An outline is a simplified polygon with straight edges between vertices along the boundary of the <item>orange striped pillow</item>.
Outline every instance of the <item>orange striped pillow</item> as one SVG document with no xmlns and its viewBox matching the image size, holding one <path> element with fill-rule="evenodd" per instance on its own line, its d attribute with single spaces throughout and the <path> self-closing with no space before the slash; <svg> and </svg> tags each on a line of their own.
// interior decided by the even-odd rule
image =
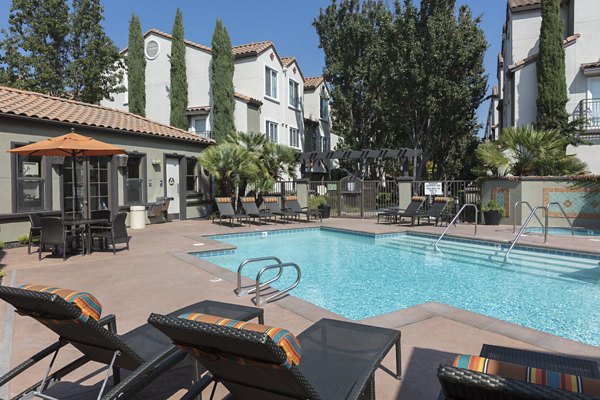
<svg viewBox="0 0 600 400">
<path fill-rule="evenodd" d="M 277 202 L 277 198 L 273 197 L 264 197 L 263 200 L 263 202 L 268 203 L 273 203 Z"/>
<path fill-rule="evenodd" d="M 253 197 L 241 197 L 240 200 L 243 203 L 251 203 L 255 202 L 255 198 Z"/>
<path fill-rule="evenodd" d="M 19 287 L 22 289 L 47 293 L 56 295 L 62 298 L 69 303 L 71 303 L 78 307 L 81 311 L 81 316 L 77 319 L 83 322 L 87 322 L 89 318 L 91 318 L 97 321 L 100 319 L 102 308 L 101 304 L 94 296 L 87 292 L 70 290 L 71 289 L 63 289 L 50 286 L 26 284 Z"/>
<path fill-rule="evenodd" d="M 226 197 L 219 197 L 215 198 L 215 200 L 217 203 L 224 203 L 231 202 L 231 199 Z"/>
</svg>

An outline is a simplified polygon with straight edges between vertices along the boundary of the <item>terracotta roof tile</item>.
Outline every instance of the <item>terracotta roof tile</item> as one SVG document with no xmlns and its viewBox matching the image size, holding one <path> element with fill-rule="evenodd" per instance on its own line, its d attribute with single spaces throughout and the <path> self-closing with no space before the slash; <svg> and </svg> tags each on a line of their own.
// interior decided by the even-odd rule
<svg viewBox="0 0 600 400">
<path fill-rule="evenodd" d="M 541 0 L 509 0 L 508 4 L 511 9 L 532 6 L 541 4 Z"/>
<path fill-rule="evenodd" d="M 305 90 L 306 89 L 310 90 L 312 89 L 316 89 L 322 82 L 323 84 L 323 79 L 322 75 L 317 77 L 311 77 L 305 78 L 304 83 Z"/>
<path fill-rule="evenodd" d="M 232 52 L 233 50 L 234 57 L 238 58 L 242 57 L 258 55 L 273 45 L 272 41 L 264 41 L 260 42 L 257 42 L 235 46 L 232 47 Z"/>
<path fill-rule="evenodd" d="M 294 62 L 296 61 L 295 57 L 283 57 L 281 60 L 284 67 L 288 67 L 289 66 Z"/>
<path fill-rule="evenodd" d="M 538 53 L 536 53 L 523 59 L 516 62 L 508 67 L 508 73 L 514 72 L 521 67 L 530 63 L 538 59 Z M 575 34 L 566 38 L 563 42 L 563 46 L 566 47 L 572 44 L 581 37 L 581 34 Z"/>
<path fill-rule="evenodd" d="M 599 62 L 587 63 L 581 64 L 581 69 L 583 70 L 600 68 L 600 60 Z"/>
<path fill-rule="evenodd" d="M 260 106 L 263 104 L 262 101 L 259 100 L 242 94 L 235 91 L 234 96 L 235 97 L 247 103 L 251 103 Z"/>
<path fill-rule="evenodd" d="M 85 126 L 98 127 L 127 132 L 204 143 L 215 143 L 210 139 L 204 138 L 180 129 L 158 123 L 133 114 L 100 106 L 63 99 L 37 93 L 0 86 L 0 115 L 11 115 L 42 119 Z"/>
<path fill-rule="evenodd" d="M 172 35 L 161 31 L 157 29 L 153 28 L 149 30 L 144 34 L 145 38 L 148 34 L 153 33 L 159 36 L 172 40 Z M 184 43 L 189 46 L 192 47 L 209 52 L 211 52 L 211 48 L 207 46 L 187 40 L 184 40 Z M 124 51 L 127 49 L 123 50 Z"/>
</svg>

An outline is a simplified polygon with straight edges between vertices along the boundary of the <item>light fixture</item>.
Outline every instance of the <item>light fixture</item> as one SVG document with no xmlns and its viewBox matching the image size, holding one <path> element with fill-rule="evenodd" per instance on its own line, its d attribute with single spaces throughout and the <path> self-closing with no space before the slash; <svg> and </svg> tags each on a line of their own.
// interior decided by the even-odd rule
<svg viewBox="0 0 600 400">
<path fill-rule="evenodd" d="M 126 154 L 119 154 L 115 156 L 116 162 L 117 167 L 126 167 L 127 165 L 128 160 L 129 156 Z"/>
</svg>

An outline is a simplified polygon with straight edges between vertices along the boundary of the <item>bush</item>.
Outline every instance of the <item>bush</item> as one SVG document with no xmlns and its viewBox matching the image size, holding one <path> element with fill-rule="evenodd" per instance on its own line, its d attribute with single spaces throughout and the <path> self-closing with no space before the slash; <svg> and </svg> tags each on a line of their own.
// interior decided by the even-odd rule
<svg viewBox="0 0 600 400">
<path fill-rule="evenodd" d="M 2 241 L 0 241 L 0 250 L 4 249 L 4 242 Z"/>
<path fill-rule="evenodd" d="M 26 234 L 18 237 L 18 241 L 21 245 L 28 244 L 29 239 L 29 235 L 27 234 Z"/>
<path fill-rule="evenodd" d="M 500 212 L 503 217 L 504 215 L 504 207 L 499 204 L 494 200 L 490 200 L 487 204 L 486 206 L 482 207 L 482 211 L 485 212 L 492 211 L 496 211 Z"/>
<path fill-rule="evenodd" d="M 326 196 L 318 195 L 311 198 L 310 197 L 309 204 L 309 208 L 315 210 L 313 209 L 317 209 L 320 206 L 324 206 L 328 204 L 328 199 Z"/>
</svg>

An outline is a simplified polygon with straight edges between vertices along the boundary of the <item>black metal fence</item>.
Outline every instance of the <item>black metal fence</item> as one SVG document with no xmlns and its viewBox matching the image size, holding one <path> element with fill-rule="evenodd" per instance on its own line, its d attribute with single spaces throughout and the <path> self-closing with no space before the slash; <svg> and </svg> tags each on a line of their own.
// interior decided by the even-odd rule
<svg viewBox="0 0 600 400">
<path fill-rule="evenodd" d="M 434 197 L 438 196 L 449 197 L 454 199 L 456 211 L 463 205 L 468 203 L 475 204 L 480 208 L 481 200 L 481 191 L 479 186 L 476 181 L 453 180 L 451 181 L 416 181 L 412 182 L 412 196 L 427 196 L 427 200 L 422 207 L 428 210 L 433 202 Z M 464 219 L 469 221 L 474 220 L 474 210 L 469 208 L 464 211 Z"/>
</svg>

